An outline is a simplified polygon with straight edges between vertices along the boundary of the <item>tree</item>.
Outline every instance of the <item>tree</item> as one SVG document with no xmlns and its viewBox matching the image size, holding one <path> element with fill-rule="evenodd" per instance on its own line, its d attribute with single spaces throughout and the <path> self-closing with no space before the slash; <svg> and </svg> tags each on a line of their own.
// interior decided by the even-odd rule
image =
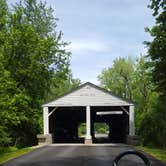
<svg viewBox="0 0 166 166">
<path fill-rule="evenodd" d="M 164 0 L 151 0 L 151 5 L 150 3 L 149 7 L 154 10 L 153 16 L 154 15 L 156 20 L 156 24 L 152 29 L 146 28 L 146 32 L 147 30 L 153 38 L 153 41 L 151 42 L 145 42 L 148 46 L 148 57 L 150 58 L 149 67 L 151 67 L 153 75 L 154 80 L 157 84 L 158 85 L 158 89 L 164 93 L 165 95 L 166 91 L 166 49 L 166 1 Z"/>
<path fill-rule="evenodd" d="M 112 67 L 109 68 L 102 71 L 101 75 L 98 76 L 99 81 L 100 81 L 102 86 L 107 89 L 110 90 L 116 94 L 129 99 L 132 99 L 132 94 L 131 87 L 132 77 L 134 73 L 134 67 L 133 62 L 131 58 L 126 59 L 124 58 L 118 58 L 120 59 L 115 59 L 115 60 Z"/>
<path fill-rule="evenodd" d="M 141 140 L 143 145 L 151 145 L 160 146 L 160 148 L 162 143 L 161 138 L 161 133 L 158 132 L 161 130 L 161 115 L 157 114 L 158 110 L 159 93 L 155 91 L 156 86 L 155 85 L 152 81 L 152 77 L 151 72 L 147 67 L 147 60 L 145 57 L 141 56 L 137 61 L 135 69 L 135 80 L 132 88 L 134 101 L 136 101 L 136 131 L 139 136 Z"/>
<path fill-rule="evenodd" d="M 48 101 L 52 100 L 61 95 L 62 95 L 67 92 L 78 87 L 81 83 L 80 79 L 77 79 L 73 78 L 72 72 L 70 71 L 67 76 L 67 78 L 65 77 L 66 78 L 61 77 L 64 76 L 60 73 L 56 73 L 52 78 L 51 82 L 50 91 L 48 93 L 47 99 Z M 59 77 L 61 78 L 58 78 Z"/>
<path fill-rule="evenodd" d="M 21 1 L 10 10 L 9 11 L 5 0 L 0 0 L 0 25 L 0 75 L 1 73 L 0 82 L 0 119 L 4 119 L 0 124 L 4 122 L 0 131 L 5 137 L 9 137 L 12 145 L 23 146 L 28 146 L 36 143 L 36 134 L 40 132 L 41 127 L 39 122 L 41 116 L 42 118 L 41 104 L 46 100 L 47 94 L 50 89 L 52 77 L 57 76 L 56 79 L 67 78 L 69 71 L 69 66 L 70 54 L 65 51 L 66 43 L 62 41 L 62 33 L 55 32 L 56 19 L 54 19 L 52 12 L 44 3 L 39 3 L 35 0 L 27 0 Z M 8 135 L 5 131 L 5 127 L 8 132 Z"/>
<path fill-rule="evenodd" d="M 164 0 L 151 0 L 151 2 L 149 6 L 153 11 L 153 15 L 155 16 L 156 24 L 152 29 L 146 28 L 146 31 L 150 33 L 150 34 L 153 38 L 152 42 L 144 42 L 147 44 L 148 48 L 148 55 L 147 55 L 149 58 L 150 59 L 148 63 L 149 67 L 152 71 L 153 77 L 153 81 L 156 83 L 157 87 L 157 91 L 159 91 L 161 95 L 160 101 L 161 99 L 164 106 L 165 104 L 165 108 L 163 106 L 160 110 L 160 113 L 162 113 L 161 119 L 163 120 L 164 118 L 165 123 L 162 125 L 165 126 L 162 131 L 163 145 L 164 149 L 166 146 L 166 1 Z"/>
<path fill-rule="evenodd" d="M 8 134 L 6 131 L 5 123 L 5 119 L 9 119 L 7 118 L 11 116 L 9 114 L 8 116 L 5 112 L 6 103 L 5 102 L 10 100 L 11 99 L 11 95 L 7 94 L 6 93 L 12 89 L 13 85 L 13 79 L 12 81 L 9 77 L 9 73 L 4 69 L 3 61 L 4 63 L 4 57 L 2 54 L 2 47 L 0 47 L 0 109 L 1 107 L 0 114 L 0 136 L 1 134 L 0 142 L 0 146 L 4 146 L 9 144 L 10 143 L 10 139 Z M 0 46 L 4 44 L 4 40 L 6 32 L 6 27 L 7 15 L 8 11 L 6 1 L 4 0 L 0 0 Z"/>
<path fill-rule="evenodd" d="M 145 57 L 143 56 L 141 56 L 138 60 L 137 58 L 137 63 L 135 65 L 135 70 L 134 79 L 132 87 L 132 89 L 134 96 L 134 100 L 137 101 L 137 107 L 139 107 L 138 111 L 139 110 L 145 112 L 147 112 L 151 109 L 152 101 L 154 101 L 156 100 L 151 98 L 155 97 L 157 101 L 158 94 L 159 93 L 155 92 L 155 87 L 156 87 L 152 81 L 152 78 L 150 70 L 147 69 L 147 61 Z M 150 105 L 149 103 L 150 101 Z"/>
<path fill-rule="evenodd" d="M 122 96 L 125 92 L 126 94 L 124 97 L 126 96 L 136 102 L 136 106 L 135 110 L 136 114 L 136 133 L 141 137 L 142 144 L 147 145 L 151 145 L 162 146 L 164 138 L 162 134 L 163 128 L 162 126 L 164 122 L 162 116 L 163 118 L 163 113 L 157 109 L 161 108 L 161 102 L 159 97 L 160 93 L 155 91 L 156 85 L 152 82 L 152 78 L 151 71 L 147 67 L 147 59 L 142 56 L 135 61 L 132 61 L 128 59 L 115 59 L 113 66 L 106 70 L 102 71 L 101 75 L 99 75 L 99 80 L 102 86 L 109 90 Z"/>
<path fill-rule="evenodd" d="M 15 7 L 16 11 L 19 7 L 20 8 L 22 9 L 26 19 L 26 23 L 27 22 L 33 26 L 33 27 L 36 31 L 41 37 L 48 37 L 49 35 L 54 33 L 54 34 L 58 36 L 62 33 L 58 34 L 59 33 L 55 32 L 55 29 L 57 25 L 58 18 L 55 18 L 53 14 L 54 10 L 50 7 L 46 7 L 46 2 L 39 1 L 41 2 L 37 3 L 37 0 L 24 0 L 22 4 L 22 2 L 17 4 Z M 60 42 L 59 44 L 61 44 Z"/>
</svg>

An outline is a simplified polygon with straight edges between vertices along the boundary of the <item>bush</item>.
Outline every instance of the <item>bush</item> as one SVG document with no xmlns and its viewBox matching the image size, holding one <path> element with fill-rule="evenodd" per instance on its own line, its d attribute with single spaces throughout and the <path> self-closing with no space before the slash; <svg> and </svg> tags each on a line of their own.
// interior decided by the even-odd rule
<svg viewBox="0 0 166 166">
<path fill-rule="evenodd" d="M 0 126 L 0 146 L 3 147 L 8 146 L 11 140 L 8 135 L 8 133 L 4 130 L 7 128 Z"/>
<path fill-rule="evenodd" d="M 98 131 L 98 133 L 106 133 L 105 129 L 103 128 L 99 128 Z"/>
</svg>

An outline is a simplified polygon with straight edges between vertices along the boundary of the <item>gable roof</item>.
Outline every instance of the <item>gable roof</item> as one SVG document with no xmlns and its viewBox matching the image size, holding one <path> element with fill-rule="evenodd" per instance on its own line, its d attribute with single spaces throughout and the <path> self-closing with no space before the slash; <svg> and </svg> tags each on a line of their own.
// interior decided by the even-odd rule
<svg viewBox="0 0 166 166">
<path fill-rule="evenodd" d="M 42 105 L 43 107 L 60 106 L 88 106 L 86 105 L 93 106 L 119 106 L 134 105 L 134 102 L 131 101 L 118 96 L 108 91 L 107 90 L 89 82 L 85 82 L 87 83 L 81 85 L 77 88 L 66 93 L 60 96 L 54 100 L 49 102 Z"/>
</svg>

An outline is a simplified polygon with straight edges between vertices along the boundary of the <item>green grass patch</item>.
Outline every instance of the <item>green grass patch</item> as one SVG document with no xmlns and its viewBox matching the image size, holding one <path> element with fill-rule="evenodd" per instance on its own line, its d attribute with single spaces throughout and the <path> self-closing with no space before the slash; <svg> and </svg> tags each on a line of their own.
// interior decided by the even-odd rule
<svg viewBox="0 0 166 166">
<path fill-rule="evenodd" d="M 140 150 L 150 154 L 151 155 L 157 159 L 165 163 L 166 163 L 166 150 L 154 148 L 148 147 L 137 146 L 139 147 L 134 147 L 138 150 Z"/>
<path fill-rule="evenodd" d="M 34 149 L 30 148 L 25 148 L 19 149 L 15 147 L 10 147 L 4 148 L 0 147 L 0 164 L 5 162 L 9 160 L 20 156 L 27 153 L 32 151 Z"/>
</svg>

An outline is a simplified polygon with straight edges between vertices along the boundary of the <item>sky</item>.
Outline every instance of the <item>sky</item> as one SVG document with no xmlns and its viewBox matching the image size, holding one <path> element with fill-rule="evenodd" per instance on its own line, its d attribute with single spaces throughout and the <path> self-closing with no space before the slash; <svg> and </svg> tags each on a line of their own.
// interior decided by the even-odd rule
<svg viewBox="0 0 166 166">
<path fill-rule="evenodd" d="M 59 18 L 57 30 L 62 30 L 64 35 L 63 40 L 71 43 L 66 49 L 72 52 L 71 59 L 71 67 L 74 78 L 79 78 L 82 83 L 91 82 L 95 84 L 99 84 L 97 77 L 103 69 L 110 67 L 115 59 L 119 57 L 126 57 L 130 56 L 134 57 L 138 57 L 142 54 L 146 54 L 146 50 L 145 46 L 142 42 L 151 40 L 150 35 L 143 30 L 146 26 L 150 27 L 154 25 L 154 19 L 152 16 L 152 12 L 147 6 L 150 0 L 46 0 L 47 4 L 52 7 L 55 11 L 54 13 L 57 18 Z M 15 1 L 9 0 L 9 4 L 10 3 Z"/>
</svg>

